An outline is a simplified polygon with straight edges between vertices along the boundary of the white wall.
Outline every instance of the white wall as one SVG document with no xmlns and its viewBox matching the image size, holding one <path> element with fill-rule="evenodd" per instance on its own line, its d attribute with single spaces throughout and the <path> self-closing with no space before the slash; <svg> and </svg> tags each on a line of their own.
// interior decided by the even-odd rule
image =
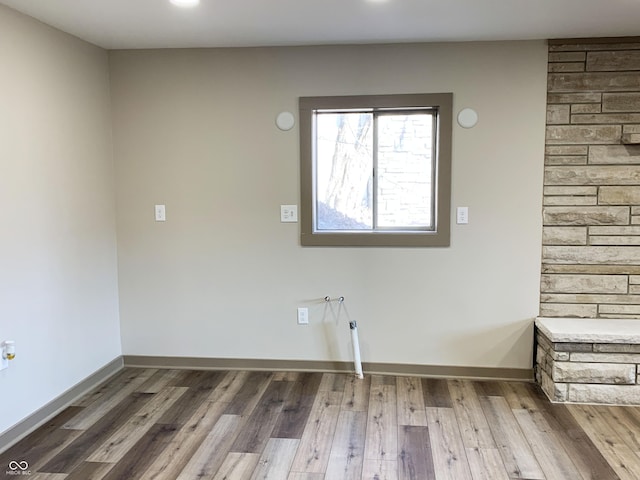
<svg viewBox="0 0 640 480">
<path fill-rule="evenodd" d="M 339 326 L 326 312 L 321 297 L 344 295 L 350 317 L 359 321 L 363 361 L 444 365 L 529 368 L 531 359 L 533 319 L 538 313 L 546 75 L 546 45 L 543 41 L 498 43 L 152 51 L 120 51 L 110 52 L 117 184 L 119 269 L 123 353 L 145 355 L 350 361 L 347 316 L 342 316 Z M 296 111 L 298 96 L 432 92 L 453 91 L 455 112 L 468 105 L 479 111 L 480 121 L 474 129 L 453 128 L 453 205 L 470 207 L 470 225 L 452 227 L 451 248 L 300 248 L 298 225 L 279 223 L 279 204 L 299 203 L 298 131 L 280 132 L 274 125 L 275 116 L 282 110 Z M 295 307 L 311 306 L 310 326 L 296 326 Z M 167 204 L 167 223 L 154 223 L 153 205 Z"/>
<path fill-rule="evenodd" d="M 0 5 L 0 270 L 0 340 L 16 340 L 17 357 L 9 368 L 0 372 L 0 434 L 121 354 L 117 291 L 114 183 L 111 137 L 108 60 L 106 52 Z"/>
</svg>

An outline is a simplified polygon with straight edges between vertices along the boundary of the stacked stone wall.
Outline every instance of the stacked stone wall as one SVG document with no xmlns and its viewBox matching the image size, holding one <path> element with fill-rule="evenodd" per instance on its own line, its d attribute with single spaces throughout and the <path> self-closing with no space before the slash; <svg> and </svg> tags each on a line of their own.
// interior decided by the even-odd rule
<svg viewBox="0 0 640 480">
<path fill-rule="evenodd" d="M 582 343 L 554 343 L 538 331 L 536 336 L 537 344 L 535 375 L 536 380 L 550 399 L 555 402 L 565 402 L 634 405 L 640 404 L 640 344 Z"/>
<path fill-rule="evenodd" d="M 549 48 L 546 145 L 544 185 L 542 277 L 540 316 L 550 317 L 640 318 L 640 38 L 616 41 L 598 40 L 581 43 L 577 41 L 552 41 Z"/>
</svg>

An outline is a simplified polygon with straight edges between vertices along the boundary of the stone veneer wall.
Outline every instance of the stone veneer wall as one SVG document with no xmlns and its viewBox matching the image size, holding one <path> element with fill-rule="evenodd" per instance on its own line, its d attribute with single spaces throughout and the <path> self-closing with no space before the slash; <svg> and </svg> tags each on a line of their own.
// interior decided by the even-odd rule
<svg viewBox="0 0 640 480">
<path fill-rule="evenodd" d="M 544 186 L 542 278 L 540 315 L 547 317 L 640 318 L 640 38 L 613 40 L 607 39 L 576 41 L 549 41 L 546 150 Z"/>
<path fill-rule="evenodd" d="M 636 405 L 640 404 L 640 344 L 590 343 L 554 343 L 538 330 L 536 336 L 537 345 L 535 374 L 537 381 L 550 399 L 555 402 L 565 402 L 611 404 Z"/>
</svg>

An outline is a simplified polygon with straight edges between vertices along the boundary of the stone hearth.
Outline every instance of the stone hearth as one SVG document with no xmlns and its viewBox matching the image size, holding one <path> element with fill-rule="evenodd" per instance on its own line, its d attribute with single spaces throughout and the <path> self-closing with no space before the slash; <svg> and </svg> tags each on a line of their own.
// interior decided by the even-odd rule
<svg viewBox="0 0 640 480">
<path fill-rule="evenodd" d="M 634 405 L 640 405 L 640 320 L 620 319 L 550 318 L 539 317 L 536 321 L 536 345 L 535 372 L 536 380 L 552 402 L 563 402 Z"/>
</svg>

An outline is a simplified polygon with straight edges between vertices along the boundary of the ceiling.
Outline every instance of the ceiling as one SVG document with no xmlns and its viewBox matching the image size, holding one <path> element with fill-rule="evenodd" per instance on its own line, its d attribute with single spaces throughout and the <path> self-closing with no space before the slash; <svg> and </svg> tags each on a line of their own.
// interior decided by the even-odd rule
<svg viewBox="0 0 640 480">
<path fill-rule="evenodd" d="M 291 0 L 201 0 L 201 6 L 189 9 L 179 9 L 165 0 L 0 0 L 3 4 L 106 49 L 259 46 L 365 43 L 514 40 L 560 38 L 630 36 L 640 35 L 640 0 Z"/>
</svg>

